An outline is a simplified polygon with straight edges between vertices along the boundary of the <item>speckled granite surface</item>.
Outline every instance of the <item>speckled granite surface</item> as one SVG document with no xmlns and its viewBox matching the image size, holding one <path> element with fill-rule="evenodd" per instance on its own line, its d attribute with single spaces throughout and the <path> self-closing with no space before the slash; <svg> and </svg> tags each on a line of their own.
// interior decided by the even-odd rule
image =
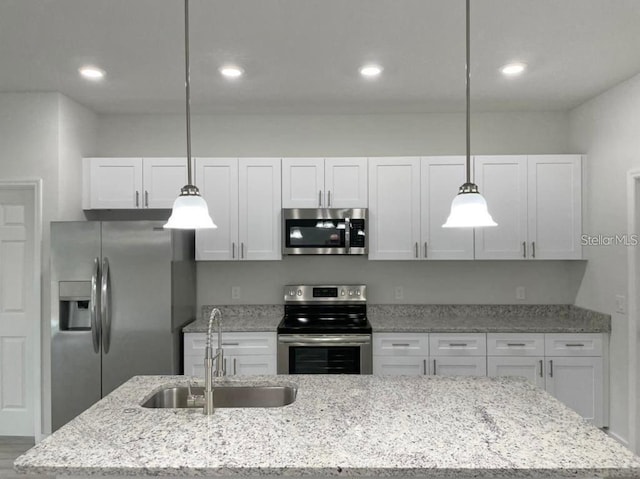
<svg viewBox="0 0 640 479">
<path fill-rule="evenodd" d="M 282 318 L 284 313 L 284 309 L 282 305 L 221 305 L 215 307 L 219 308 L 223 317 L 223 331 L 246 332 L 275 332 L 279 323 Z M 210 313 L 214 306 L 209 305 L 202 307 L 200 318 L 184 327 L 182 332 L 206 332 Z"/>
<path fill-rule="evenodd" d="M 212 416 L 203 416 L 199 409 L 145 409 L 138 404 L 165 385 L 186 384 L 186 377 L 135 377 L 15 461 L 16 471 L 34 474 L 93 475 L 250 476 L 276 475 L 297 476 L 411 476 L 453 478 L 495 477 L 550 478 L 640 477 L 640 459 L 542 390 L 525 381 L 513 378 L 405 377 L 320 375 L 312 376 L 280 376 L 226 379 L 235 384 L 295 383 L 298 387 L 297 401 L 286 407 L 217 409 Z"/>
<path fill-rule="evenodd" d="M 549 333 L 602 332 L 611 332 L 611 316 L 570 305 L 367 305 L 368 315 L 374 332 L 545 332 Z M 246 306 L 224 305 L 219 307 L 223 314 L 223 331 L 275 331 L 283 315 L 283 305 L 256 305 Z M 183 332 L 206 332 L 207 328 L 208 316 L 213 306 L 203 306 L 201 318 L 183 328 Z"/>
</svg>

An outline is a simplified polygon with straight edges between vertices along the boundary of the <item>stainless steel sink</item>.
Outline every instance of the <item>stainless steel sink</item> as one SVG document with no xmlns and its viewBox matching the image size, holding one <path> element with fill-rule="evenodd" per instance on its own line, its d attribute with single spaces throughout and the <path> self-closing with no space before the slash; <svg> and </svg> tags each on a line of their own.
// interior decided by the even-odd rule
<svg viewBox="0 0 640 479">
<path fill-rule="evenodd" d="M 214 391 L 214 408 L 281 407 L 293 403 L 296 398 L 297 389 L 293 386 L 215 386 Z M 141 405 L 147 408 L 201 408 L 204 391 L 204 387 L 194 387 L 178 386 L 163 389 L 157 392 Z M 189 397 L 190 391 L 193 396 Z"/>
</svg>

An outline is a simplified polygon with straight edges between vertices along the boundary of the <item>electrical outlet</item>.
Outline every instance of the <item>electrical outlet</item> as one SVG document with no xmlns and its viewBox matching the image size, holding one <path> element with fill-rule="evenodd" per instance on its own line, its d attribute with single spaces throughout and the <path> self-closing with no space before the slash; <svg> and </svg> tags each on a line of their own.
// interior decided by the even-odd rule
<svg viewBox="0 0 640 479">
<path fill-rule="evenodd" d="M 397 300 L 401 300 L 404 298 L 403 291 L 403 287 L 401 286 L 396 286 L 395 289 L 395 299 Z"/>
<path fill-rule="evenodd" d="M 615 298 L 615 302 L 616 312 L 621 314 L 625 314 L 626 312 L 626 296 L 624 295 L 616 295 Z"/>
<path fill-rule="evenodd" d="M 231 291 L 231 295 L 232 299 L 237 300 L 239 300 L 241 297 L 241 290 L 239 286 L 232 286 Z"/>
<path fill-rule="evenodd" d="M 516 288 L 516 299 L 519 300 L 525 300 L 526 298 L 526 294 L 525 287 L 523 286 L 519 286 L 517 287 Z"/>
</svg>

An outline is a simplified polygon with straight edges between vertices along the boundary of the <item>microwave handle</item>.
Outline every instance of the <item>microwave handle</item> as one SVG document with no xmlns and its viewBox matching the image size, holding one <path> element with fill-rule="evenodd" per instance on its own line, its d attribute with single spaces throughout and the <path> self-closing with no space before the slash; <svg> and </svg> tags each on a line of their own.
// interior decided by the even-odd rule
<svg viewBox="0 0 640 479">
<path fill-rule="evenodd" d="M 350 248 L 351 225 L 350 218 L 346 217 L 345 220 L 345 249 L 347 254 L 349 254 Z"/>
</svg>

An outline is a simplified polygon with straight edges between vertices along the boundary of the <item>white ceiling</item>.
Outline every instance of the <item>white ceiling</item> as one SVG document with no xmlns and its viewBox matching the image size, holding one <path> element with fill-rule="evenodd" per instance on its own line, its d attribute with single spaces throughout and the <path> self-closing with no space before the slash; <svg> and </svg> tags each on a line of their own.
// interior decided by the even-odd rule
<svg viewBox="0 0 640 479">
<path fill-rule="evenodd" d="M 254 113 L 383 113 L 464 111 L 464 0 L 191 0 L 191 62 L 192 100 L 194 112 Z M 96 111 L 107 113 L 145 113 L 182 112 L 184 107 L 183 0 L 0 0 L 0 91 L 59 91 Z M 640 72 L 640 0 L 472 0 L 472 108 L 478 110 L 566 110 Z M 96 63 L 107 71 L 107 78 L 100 83 L 90 83 L 78 77 L 77 70 L 84 63 Z M 517 79 L 503 79 L 497 68 L 511 60 L 525 61 L 530 66 L 526 75 Z M 245 77 L 232 83 L 220 77 L 216 69 L 224 62 L 238 62 L 246 71 Z M 374 81 L 360 79 L 357 68 L 366 61 L 377 61 L 385 67 L 382 77 Z"/>
</svg>

